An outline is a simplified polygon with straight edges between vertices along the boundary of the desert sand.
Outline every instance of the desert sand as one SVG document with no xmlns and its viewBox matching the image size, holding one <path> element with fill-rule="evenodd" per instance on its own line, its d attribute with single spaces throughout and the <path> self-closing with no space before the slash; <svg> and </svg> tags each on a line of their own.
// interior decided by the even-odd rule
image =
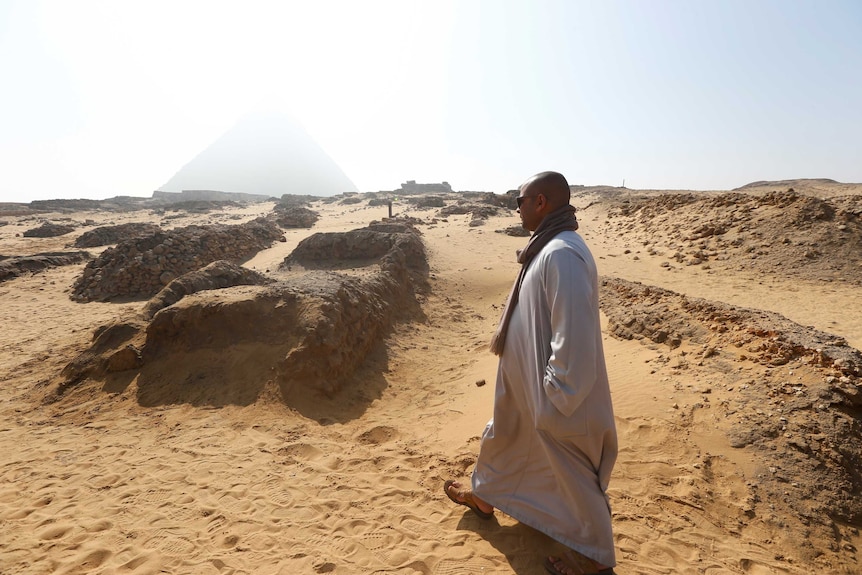
<svg viewBox="0 0 862 575">
<path fill-rule="evenodd" d="M 141 401 L 135 379 L 119 390 L 93 381 L 57 398 L 62 369 L 91 344 L 94 330 L 143 307 L 145 300 L 79 303 L 69 297 L 85 262 L 20 275 L 0 283 L 0 574 L 94 573 L 285 574 L 541 574 L 542 557 L 559 549 L 552 540 L 500 513 L 486 523 L 444 497 L 443 480 L 468 478 L 492 406 L 496 360 L 486 347 L 518 268 L 514 255 L 527 239 L 496 232 L 520 223 L 514 211 L 493 216 L 480 226 L 469 226 L 470 214 L 439 217 L 436 209 L 396 202 L 395 214 L 416 217 L 429 260 L 428 290 L 420 296 L 422 318 L 396 322 L 340 391 L 330 396 L 312 392 L 291 402 L 267 393 L 250 402 Z M 724 249 L 678 236 L 707 212 L 686 212 L 684 206 L 640 218 L 620 211 L 629 197 L 660 197 L 661 191 L 575 188 L 573 197 L 584 237 L 595 254 L 608 296 L 627 293 L 607 302 L 605 345 L 621 449 L 610 487 L 619 574 L 748 574 L 859 573 L 859 511 L 860 379 L 837 369 L 833 355 L 799 344 L 779 345 L 781 332 L 753 327 L 758 311 L 775 312 L 809 336 L 851 357 L 862 345 L 862 296 L 858 218 L 844 225 L 852 254 L 818 268 L 770 262 L 770 253 L 805 236 L 798 225 L 758 234 L 756 223 L 775 224 L 781 214 L 761 205 L 741 215 L 753 234 Z M 62 251 L 87 228 L 130 222 L 166 223 L 148 209 L 117 213 L 89 211 L 0 216 L 0 255 L 13 256 Z M 320 220 L 310 229 L 285 229 L 285 239 L 244 262 L 243 266 L 271 275 L 302 239 L 314 233 L 352 230 L 386 218 L 387 207 L 314 201 Z M 184 215 L 170 225 L 238 223 L 270 212 L 272 201 Z M 860 198 L 862 186 L 793 183 L 797 193 L 819 198 Z M 86 222 L 70 234 L 48 238 L 20 237 L 42 220 Z M 650 314 L 670 332 L 650 339 L 631 330 Z M 700 300 L 749 311 L 687 316 Z M 743 191 L 755 198 L 789 187 L 788 183 L 767 183 Z M 666 316 L 643 306 L 646 299 L 662 297 Z M 808 259 L 829 260 L 830 246 L 822 242 Z M 691 261 L 687 248 L 706 250 L 708 264 Z M 624 291 L 653 285 L 650 295 Z M 185 366 L 206 374 L 207 365 Z"/>
</svg>

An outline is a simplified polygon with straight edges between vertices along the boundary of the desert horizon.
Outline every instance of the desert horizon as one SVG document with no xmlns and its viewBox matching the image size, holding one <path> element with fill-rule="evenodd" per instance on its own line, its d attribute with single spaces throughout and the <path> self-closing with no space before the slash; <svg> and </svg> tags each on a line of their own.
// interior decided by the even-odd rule
<svg viewBox="0 0 862 575">
<path fill-rule="evenodd" d="M 0 573 L 307 573 L 540 574 L 543 556 L 560 549 L 550 538 L 502 514 L 485 523 L 444 497 L 443 480 L 468 478 L 493 401 L 496 360 L 487 346 L 518 268 L 514 252 L 525 244 L 511 194 L 428 190 L 411 194 L 389 191 L 249 202 L 196 200 L 178 204 L 124 206 L 105 200 L 62 200 L 0 205 L 0 365 L 2 482 L 0 518 Z M 862 186 L 822 178 L 755 182 L 730 190 L 641 190 L 610 186 L 570 186 L 581 229 L 600 267 L 604 346 L 621 446 L 609 491 L 620 575 L 859 573 L 862 406 Z"/>
</svg>

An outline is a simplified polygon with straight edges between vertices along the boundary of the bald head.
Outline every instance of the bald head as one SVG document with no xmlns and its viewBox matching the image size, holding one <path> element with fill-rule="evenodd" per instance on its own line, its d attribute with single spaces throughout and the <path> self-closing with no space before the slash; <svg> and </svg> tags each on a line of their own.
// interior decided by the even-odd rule
<svg viewBox="0 0 862 575">
<path fill-rule="evenodd" d="M 570 204 L 571 192 L 567 180 L 563 175 L 557 172 L 550 171 L 546 171 L 537 174 L 528 179 L 521 187 L 523 194 L 528 195 L 542 194 L 547 200 L 550 205 L 551 210 Z"/>
</svg>

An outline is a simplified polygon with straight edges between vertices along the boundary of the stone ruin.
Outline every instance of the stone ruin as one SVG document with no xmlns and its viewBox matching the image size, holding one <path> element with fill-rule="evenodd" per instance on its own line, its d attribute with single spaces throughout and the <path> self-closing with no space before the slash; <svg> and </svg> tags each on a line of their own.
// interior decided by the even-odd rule
<svg viewBox="0 0 862 575">
<path fill-rule="evenodd" d="M 440 218 L 445 218 L 451 215 L 456 215 L 471 214 L 471 219 L 469 226 L 474 227 L 483 225 L 489 217 L 501 214 L 501 208 L 490 204 L 470 202 L 463 200 L 458 201 L 439 210 L 438 214 Z"/>
<path fill-rule="evenodd" d="M 91 253 L 84 251 L 76 251 L 74 252 L 47 252 L 24 256 L 16 256 L 10 257 L 0 256 L 0 282 L 15 278 L 27 273 L 37 273 L 54 267 L 77 264 L 92 259 Z"/>
<path fill-rule="evenodd" d="M 36 237 L 41 238 L 56 237 L 70 233 L 74 231 L 75 227 L 71 225 L 59 224 L 45 221 L 41 226 L 24 231 L 22 235 L 25 237 Z"/>
<path fill-rule="evenodd" d="M 96 329 L 91 346 L 68 364 L 48 401 L 71 400 L 76 390 L 101 389 L 121 393 L 135 380 L 138 403 L 145 406 L 166 403 L 190 403 L 196 405 L 248 404 L 275 397 L 293 407 L 318 394 L 331 395 L 340 390 L 388 332 L 393 323 L 420 315 L 416 295 L 426 290 L 428 267 L 423 243 L 411 225 L 389 223 L 339 234 L 317 234 L 296 248 L 287 260 L 303 263 L 308 269 L 261 274 L 221 260 L 172 280 L 136 314 Z M 347 259 L 367 272 L 353 275 L 335 270 Z"/>
<path fill-rule="evenodd" d="M 80 248 L 95 247 L 116 244 L 124 240 L 154 235 L 160 231 L 160 227 L 154 224 L 142 222 L 133 222 L 124 224 L 108 226 L 104 226 L 85 232 L 75 240 L 74 245 Z"/>
<path fill-rule="evenodd" d="M 160 230 L 148 236 L 125 240 L 106 250 L 94 260 L 90 261 L 74 284 L 71 297 L 77 301 L 107 301 L 118 297 L 145 298 L 153 296 L 173 280 L 186 273 L 200 269 L 216 260 L 244 261 L 276 241 L 284 241 L 283 232 L 272 222 L 260 218 L 240 225 L 226 225 L 222 224 L 203 226 L 194 225 L 167 231 Z"/>
<path fill-rule="evenodd" d="M 407 201 L 420 209 L 431 208 L 443 208 L 446 204 L 444 196 L 434 195 L 429 196 L 419 196 L 407 198 Z"/>
<path fill-rule="evenodd" d="M 207 290 L 215 290 L 240 285 L 265 285 L 271 283 L 275 280 L 258 272 L 224 260 L 218 260 L 199 270 L 190 272 L 174 280 L 147 302 L 141 312 L 144 319 L 151 320 L 158 311 L 176 303 L 186 296 Z"/>
<path fill-rule="evenodd" d="M 427 268 L 426 254 L 417 229 L 406 223 L 388 222 L 371 224 L 366 228 L 344 232 L 322 233 L 313 234 L 299 243 L 296 248 L 282 263 L 282 268 L 289 268 L 297 264 L 309 269 L 348 267 L 354 268 L 370 262 L 380 261 L 382 266 L 394 253 L 404 260 L 401 267 L 426 272 Z"/>
<path fill-rule="evenodd" d="M 403 195 L 424 194 L 432 193 L 435 194 L 448 194 L 453 192 L 451 186 L 448 182 L 436 183 L 418 183 L 413 179 L 401 184 L 400 189 L 395 192 Z"/>
<path fill-rule="evenodd" d="M 273 209 L 271 217 L 281 228 L 310 228 L 318 221 L 319 217 L 318 213 L 306 207 L 293 204 L 278 203 Z"/>
</svg>

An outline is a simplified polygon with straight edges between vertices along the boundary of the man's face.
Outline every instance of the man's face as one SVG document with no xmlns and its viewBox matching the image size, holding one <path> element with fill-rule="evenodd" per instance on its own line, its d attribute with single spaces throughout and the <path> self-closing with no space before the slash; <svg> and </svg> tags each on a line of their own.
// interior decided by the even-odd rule
<svg viewBox="0 0 862 575">
<path fill-rule="evenodd" d="M 539 214 L 539 208 L 544 204 L 545 200 L 544 196 L 535 192 L 535 190 L 531 191 L 530 181 L 520 187 L 517 200 L 518 204 L 518 210 L 523 228 L 529 231 L 535 231 L 543 217 Z"/>
</svg>

